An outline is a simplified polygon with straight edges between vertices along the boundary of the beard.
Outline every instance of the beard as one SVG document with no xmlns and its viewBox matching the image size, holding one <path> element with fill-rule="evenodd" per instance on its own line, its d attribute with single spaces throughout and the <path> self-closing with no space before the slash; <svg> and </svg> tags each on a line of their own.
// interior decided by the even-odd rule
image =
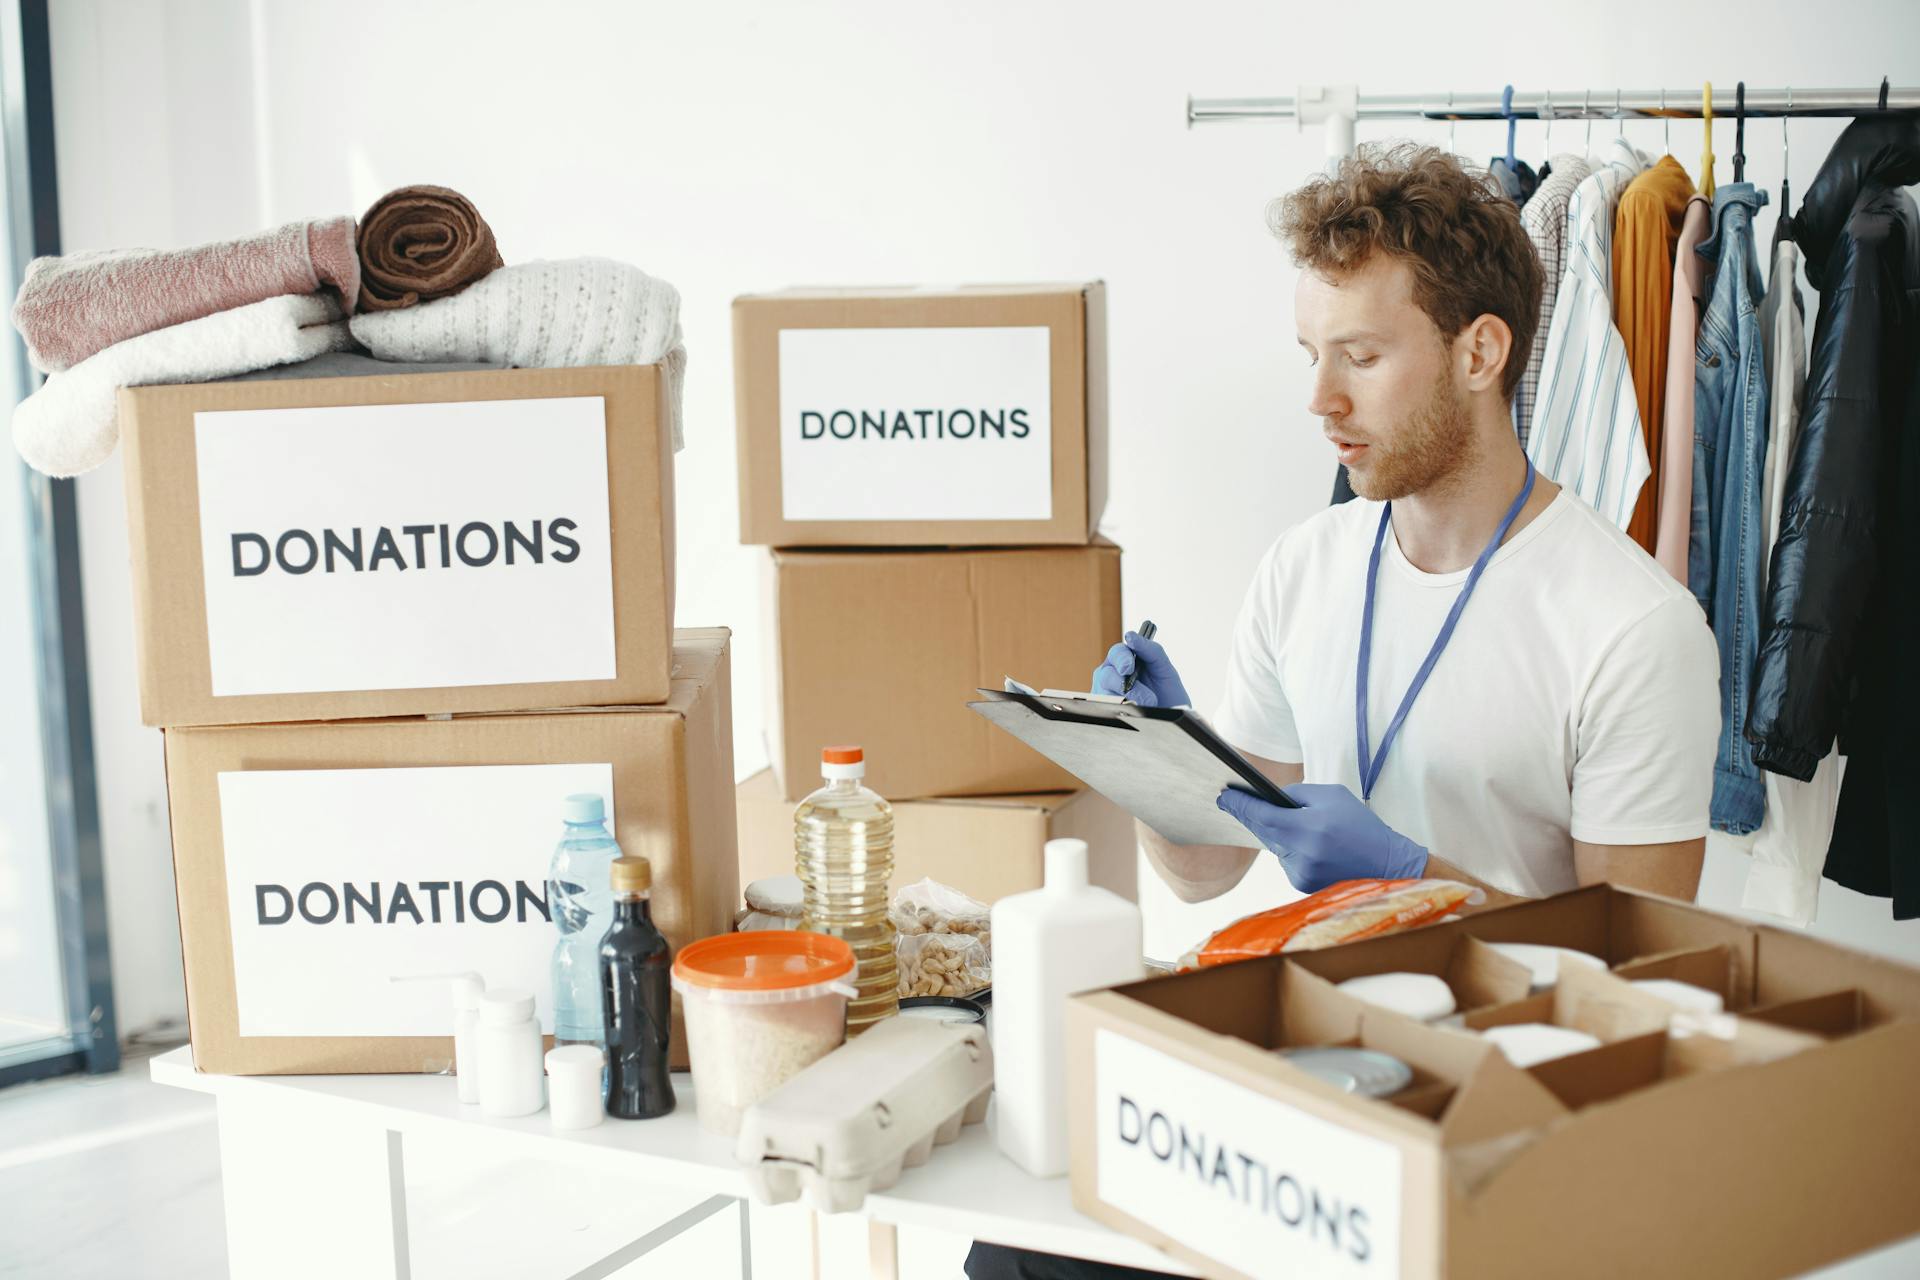
<svg viewBox="0 0 1920 1280">
<path fill-rule="evenodd" d="M 1476 445 L 1467 402 L 1444 374 L 1435 377 L 1428 396 L 1391 435 L 1391 442 L 1369 440 L 1363 465 L 1348 468 L 1349 485 L 1357 496 L 1371 501 L 1387 501 L 1434 489 L 1471 463 Z"/>
</svg>

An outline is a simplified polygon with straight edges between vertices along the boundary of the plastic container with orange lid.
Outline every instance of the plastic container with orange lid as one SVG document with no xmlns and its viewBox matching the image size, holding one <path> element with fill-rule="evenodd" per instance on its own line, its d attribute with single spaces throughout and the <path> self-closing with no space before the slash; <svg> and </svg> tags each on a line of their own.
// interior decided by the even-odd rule
<svg viewBox="0 0 1920 1280">
<path fill-rule="evenodd" d="M 744 1111 L 801 1070 L 827 1054 L 844 1041 L 847 1001 L 853 994 L 854 951 L 844 940 L 802 930 L 766 930 L 726 934 L 697 941 L 682 949 L 673 964 L 672 987 L 682 995 L 697 1114 L 704 1129 L 729 1136 L 737 1134 Z"/>
</svg>

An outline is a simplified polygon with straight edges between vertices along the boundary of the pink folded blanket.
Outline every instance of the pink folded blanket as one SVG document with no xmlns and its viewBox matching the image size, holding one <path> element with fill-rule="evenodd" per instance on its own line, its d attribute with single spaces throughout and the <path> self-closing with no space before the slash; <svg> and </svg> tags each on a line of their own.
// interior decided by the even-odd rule
<svg viewBox="0 0 1920 1280">
<path fill-rule="evenodd" d="M 62 372 L 104 349 L 129 338 L 274 297 L 332 290 L 350 314 L 361 290 L 354 220 L 345 216 L 292 223 L 248 238 L 176 250 L 114 250 L 36 259 L 30 265 L 13 308 L 12 321 L 25 340 L 33 366 L 46 373 Z"/>
</svg>

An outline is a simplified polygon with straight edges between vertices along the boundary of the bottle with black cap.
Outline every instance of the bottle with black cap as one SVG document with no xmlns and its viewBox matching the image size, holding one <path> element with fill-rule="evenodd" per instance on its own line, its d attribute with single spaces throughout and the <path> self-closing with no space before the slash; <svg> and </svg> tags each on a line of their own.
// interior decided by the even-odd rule
<svg viewBox="0 0 1920 1280">
<path fill-rule="evenodd" d="M 651 864 L 643 857 L 625 856 L 612 860 L 610 874 L 614 905 L 613 922 L 599 944 L 599 966 L 607 1051 L 605 1098 L 607 1114 L 619 1118 L 642 1119 L 663 1116 L 674 1109 L 675 1099 L 669 1075 L 671 951 L 666 940 L 653 923 L 650 912 Z"/>
</svg>

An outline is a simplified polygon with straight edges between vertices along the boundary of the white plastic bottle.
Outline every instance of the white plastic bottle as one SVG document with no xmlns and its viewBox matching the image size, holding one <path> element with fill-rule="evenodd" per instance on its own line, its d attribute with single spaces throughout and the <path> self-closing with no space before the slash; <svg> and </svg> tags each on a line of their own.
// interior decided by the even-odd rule
<svg viewBox="0 0 1920 1280">
<path fill-rule="evenodd" d="M 484 980 L 476 973 L 463 973 L 453 977 L 454 1037 L 457 1091 L 460 1102 L 471 1105 L 479 1103 L 480 1054 L 478 1032 L 480 999 L 485 989 Z"/>
<path fill-rule="evenodd" d="M 1141 914 L 1136 905 L 1088 882 L 1088 846 L 1082 839 L 1055 839 L 1045 844 L 1045 887 L 1001 899 L 992 909 L 993 983 L 992 1039 L 995 1058 L 996 1139 L 1002 1151 L 1033 1176 L 1048 1177 L 1066 1174 L 1069 1165 L 1064 1016 L 1069 995 L 1144 977 Z"/>
<path fill-rule="evenodd" d="M 532 993 L 523 989 L 499 988 L 480 995 L 478 1032 L 480 1069 L 479 1089 L 482 1114 L 492 1117 L 511 1117 L 529 1115 L 542 1109 L 544 1096 L 543 1044 Z"/>
<path fill-rule="evenodd" d="M 446 981 L 450 983 L 453 1015 L 454 1071 L 459 1102 L 470 1105 L 479 1103 L 480 1056 L 478 1030 L 480 997 L 485 992 L 485 980 L 476 971 L 396 976 L 390 980 L 396 983 Z"/>
</svg>

